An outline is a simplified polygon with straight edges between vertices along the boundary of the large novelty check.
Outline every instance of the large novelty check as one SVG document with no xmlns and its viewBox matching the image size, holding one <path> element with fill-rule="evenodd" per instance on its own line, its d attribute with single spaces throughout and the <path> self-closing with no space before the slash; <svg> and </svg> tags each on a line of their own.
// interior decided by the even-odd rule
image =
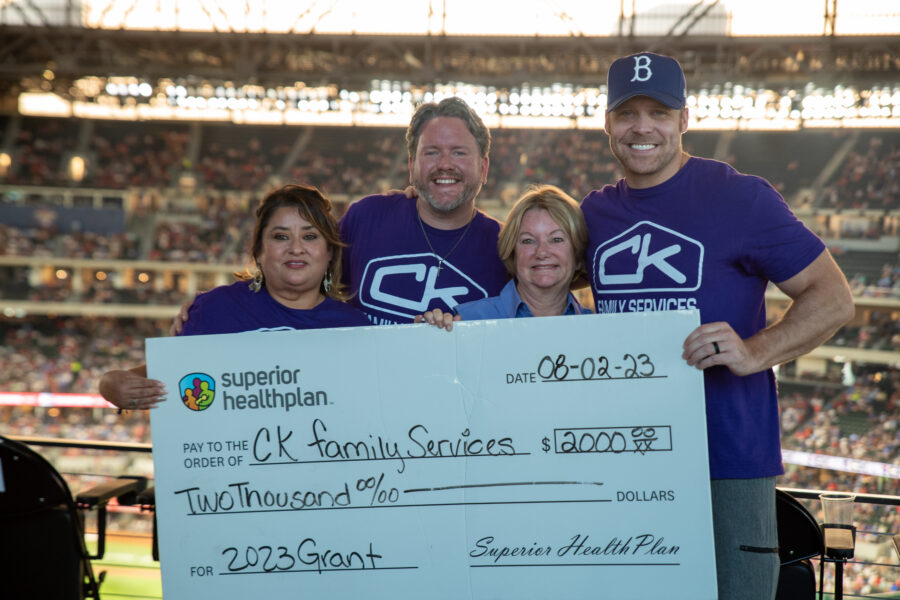
<svg viewBox="0 0 900 600">
<path fill-rule="evenodd" d="M 167 383 L 170 399 L 151 413 L 163 589 L 166 600 L 207 598 L 574 599 L 714 599 L 716 595 L 702 375 L 681 360 L 681 342 L 699 322 L 695 312 L 518 319 L 458 323 L 450 333 L 422 325 L 239 334 L 147 340 L 149 375 Z"/>
</svg>

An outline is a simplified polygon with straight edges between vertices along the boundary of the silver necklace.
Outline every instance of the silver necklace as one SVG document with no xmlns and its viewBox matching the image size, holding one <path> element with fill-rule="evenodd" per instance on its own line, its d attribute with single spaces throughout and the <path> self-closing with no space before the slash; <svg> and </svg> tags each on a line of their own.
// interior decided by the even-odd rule
<svg viewBox="0 0 900 600">
<path fill-rule="evenodd" d="M 446 254 L 442 258 L 437 254 L 429 238 L 424 226 L 421 216 L 417 209 L 417 219 L 426 242 L 432 254 L 438 258 L 438 275 L 440 274 L 443 264 L 460 244 L 468 231 L 475 217 L 474 213 L 456 242 Z"/>
</svg>

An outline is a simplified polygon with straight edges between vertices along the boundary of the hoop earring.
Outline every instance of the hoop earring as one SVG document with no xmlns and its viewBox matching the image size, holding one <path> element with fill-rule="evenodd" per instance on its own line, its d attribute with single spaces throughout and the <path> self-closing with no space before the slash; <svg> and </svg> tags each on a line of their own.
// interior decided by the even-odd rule
<svg viewBox="0 0 900 600">
<path fill-rule="evenodd" d="M 249 288 L 252 292 L 257 293 L 259 292 L 263 284 L 264 280 L 264 276 L 258 264 L 257 265 L 257 269 L 249 285 Z"/>
<path fill-rule="evenodd" d="M 322 284 L 325 294 L 329 294 L 332 289 L 332 276 L 330 271 L 327 271 Z"/>
</svg>

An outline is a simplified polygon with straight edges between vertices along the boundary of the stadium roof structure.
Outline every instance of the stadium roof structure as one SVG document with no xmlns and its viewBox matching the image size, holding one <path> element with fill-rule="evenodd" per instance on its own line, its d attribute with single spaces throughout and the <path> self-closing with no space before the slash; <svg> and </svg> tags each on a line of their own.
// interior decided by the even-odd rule
<svg viewBox="0 0 900 600">
<path fill-rule="evenodd" d="M 310 85 L 365 86 L 374 79 L 404 81 L 420 87 L 453 81 L 502 87 L 559 83 L 597 86 L 604 82 L 607 66 L 616 56 L 649 49 L 679 57 L 691 86 L 715 86 L 731 81 L 771 87 L 839 84 L 865 86 L 896 84 L 900 70 L 900 35 L 837 35 L 837 0 L 824 0 L 811 18 L 821 25 L 821 35 L 730 35 L 730 15 L 717 0 L 667 4 L 663 20 L 657 13 L 648 26 L 639 14 L 626 15 L 624 0 L 619 1 L 619 15 L 609 35 L 588 35 L 571 27 L 568 35 L 490 35 L 323 33 L 310 26 L 306 31 L 273 32 L 217 26 L 211 18 L 208 30 L 119 28 L 73 25 L 70 13 L 43 12 L 40 0 L 14 1 L 0 5 L 0 96 L 8 98 L 24 91 L 52 91 L 65 98 L 77 92 L 71 83 L 84 76 L 126 76 L 147 79 L 190 77 L 212 82 L 231 81 L 267 86 L 302 81 Z M 87 1 L 66 3 L 67 10 L 80 15 L 90 9 Z M 900 13 L 889 17 L 900 21 Z"/>
</svg>

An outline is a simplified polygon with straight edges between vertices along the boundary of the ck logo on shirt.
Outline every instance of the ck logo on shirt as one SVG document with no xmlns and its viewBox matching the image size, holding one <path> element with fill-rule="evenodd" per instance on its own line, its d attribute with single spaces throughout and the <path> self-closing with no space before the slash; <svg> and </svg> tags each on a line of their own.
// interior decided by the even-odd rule
<svg viewBox="0 0 900 600">
<path fill-rule="evenodd" d="M 424 313 L 428 309 L 437 307 L 448 310 L 461 303 L 487 297 L 487 292 L 464 273 L 446 261 L 439 267 L 439 258 L 432 253 L 423 253 L 379 258 L 369 262 L 365 268 L 360 286 L 359 300 L 362 305 L 368 308 L 408 318 Z"/>
<path fill-rule="evenodd" d="M 697 290 L 701 285 L 704 248 L 699 242 L 672 230 L 647 221 L 642 221 L 598 247 L 593 256 L 594 281 L 598 291 L 605 293 L 623 293 L 677 291 L 682 292 Z"/>
</svg>

